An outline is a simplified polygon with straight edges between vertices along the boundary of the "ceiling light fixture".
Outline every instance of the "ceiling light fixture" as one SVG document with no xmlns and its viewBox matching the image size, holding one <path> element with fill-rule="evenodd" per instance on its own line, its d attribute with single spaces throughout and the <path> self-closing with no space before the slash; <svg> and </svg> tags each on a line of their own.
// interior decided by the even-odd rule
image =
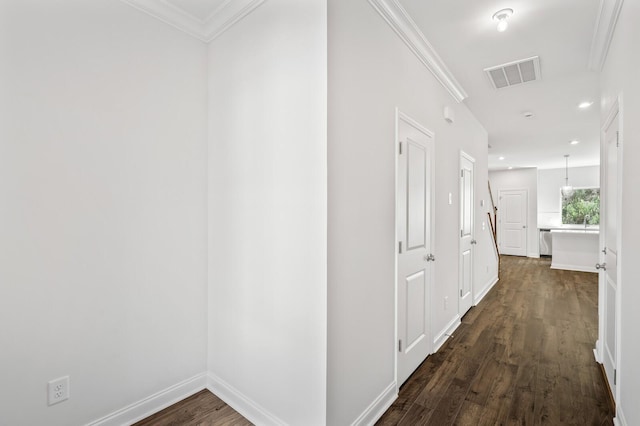
<svg viewBox="0 0 640 426">
<path fill-rule="evenodd" d="M 508 24 L 507 19 L 510 18 L 513 13 L 513 9 L 507 8 L 497 11 L 492 17 L 493 20 L 498 22 L 497 27 L 497 32 L 504 32 L 508 28 Z"/>
<path fill-rule="evenodd" d="M 581 109 L 585 109 L 590 107 L 593 103 L 592 101 L 586 101 L 582 102 L 577 106 Z"/>
<path fill-rule="evenodd" d="M 504 156 L 500 156 L 499 159 L 499 160 L 503 160 L 506 158 Z"/>
<path fill-rule="evenodd" d="M 571 140 L 570 143 L 572 145 L 576 145 L 580 143 L 580 141 L 578 140 Z"/>
<path fill-rule="evenodd" d="M 565 199 L 573 195 L 574 190 L 572 186 L 570 184 L 569 186 L 568 177 L 568 162 L 569 154 L 565 155 L 564 154 L 566 165 L 565 185 L 561 187 L 561 191 L 562 195 Z"/>
</svg>

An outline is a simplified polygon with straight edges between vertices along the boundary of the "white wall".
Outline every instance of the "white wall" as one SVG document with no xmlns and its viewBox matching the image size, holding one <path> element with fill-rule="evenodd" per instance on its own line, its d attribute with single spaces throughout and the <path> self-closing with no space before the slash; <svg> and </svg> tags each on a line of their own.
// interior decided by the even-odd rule
<svg viewBox="0 0 640 426">
<path fill-rule="evenodd" d="M 538 194 L 537 198 L 538 206 L 538 228 L 544 228 L 562 226 L 562 204 L 560 189 L 565 183 L 566 169 L 550 169 L 538 170 Z M 575 188 L 600 187 L 600 170 L 599 166 L 583 167 L 569 168 L 569 183 Z"/>
<path fill-rule="evenodd" d="M 458 204 L 460 148 L 476 158 L 476 200 L 487 199 L 487 134 L 463 103 L 458 105 L 403 43 L 388 25 L 366 1 L 329 0 L 329 161 L 328 320 L 327 425 L 351 425 L 394 381 L 394 338 L 395 180 L 395 111 L 397 107 L 435 133 L 436 169 L 436 190 L 435 281 L 433 285 L 433 330 L 436 335 L 457 317 L 459 208 Z M 479 253 L 492 250 L 489 229 L 477 234 Z M 455 108 L 456 124 L 449 125 L 441 118 L 444 105 Z M 483 214 L 478 213 L 476 226 L 480 231 Z M 450 299 L 448 310 L 444 310 L 444 296 Z M 453 205 L 448 204 L 448 193 L 453 194 Z M 477 269 L 486 270 L 486 264 Z M 479 283 L 486 279 L 476 277 Z"/>
<path fill-rule="evenodd" d="M 521 169 L 502 171 L 489 171 L 489 177 L 493 197 L 496 207 L 500 208 L 499 194 L 501 190 L 516 189 L 527 189 L 528 193 L 527 232 L 527 256 L 531 257 L 535 257 L 539 256 L 539 239 L 537 220 L 537 213 L 538 209 L 537 204 L 537 168 L 527 168 Z M 498 223 L 498 240 L 500 240 L 500 228 Z M 498 209 L 498 222 L 500 219 L 500 212 Z"/>
<path fill-rule="evenodd" d="M 601 78 L 601 123 L 603 123 L 617 95 L 622 94 L 623 123 L 621 127 L 623 154 L 622 211 L 622 222 L 620 231 L 622 248 L 618 258 L 622 269 L 618 284 L 622 302 L 621 311 L 622 324 L 621 331 L 621 363 L 618 369 L 618 376 L 620 391 L 620 399 L 617 403 L 618 417 L 624 417 L 627 425 L 640 424 L 640 405 L 636 402 L 640 391 L 640 365 L 637 361 L 640 357 L 640 341 L 637 337 L 637 325 L 640 321 L 640 312 L 637 308 L 637 303 L 640 298 L 640 288 L 637 284 L 637 261 L 640 257 L 640 226 L 637 219 L 637 213 L 640 208 L 638 189 L 640 185 L 640 146 L 638 142 L 640 135 L 640 82 L 637 71 L 640 67 L 640 51 L 637 46 L 640 35 L 640 3 L 625 0 Z"/>
<path fill-rule="evenodd" d="M 224 381 L 250 401 L 249 412 L 259 406 L 273 418 L 291 425 L 325 425 L 326 409 L 326 292 L 327 258 L 326 235 L 327 209 L 326 141 L 327 39 L 326 0 L 269 0 L 211 44 L 209 50 L 209 248 L 209 370 L 217 382 Z"/>
<path fill-rule="evenodd" d="M 75 425 L 88 423 L 206 370 L 206 51 L 202 44 L 120 2 L 108 0 L 51 2 L 29 0 L 0 2 L 0 375 L 0 425 Z M 47 408 L 46 381 L 70 374 L 71 399 Z"/>
</svg>

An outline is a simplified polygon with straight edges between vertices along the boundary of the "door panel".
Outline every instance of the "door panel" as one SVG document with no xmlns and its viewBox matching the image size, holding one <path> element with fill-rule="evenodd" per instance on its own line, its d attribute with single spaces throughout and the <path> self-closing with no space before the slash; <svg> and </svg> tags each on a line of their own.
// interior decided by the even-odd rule
<svg viewBox="0 0 640 426">
<path fill-rule="evenodd" d="M 462 253 L 462 275 L 461 279 L 462 285 L 462 294 L 470 294 L 472 289 L 471 283 L 472 281 L 472 273 L 471 254 L 471 250 L 468 250 Z"/>
<path fill-rule="evenodd" d="M 516 190 L 499 190 L 499 207 L 498 211 L 500 250 L 501 254 L 511 255 L 526 256 L 527 252 L 527 210 L 528 194 L 527 190 L 521 189 Z"/>
<path fill-rule="evenodd" d="M 427 280 L 425 274 L 426 270 L 422 270 L 408 277 L 405 285 L 407 286 L 405 303 L 407 315 L 406 333 L 408 350 L 426 336 L 427 332 L 425 328 L 425 316 L 427 312 L 426 301 L 427 287 Z"/>
<path fill-rule="evenodd" d="M 473 207 L 472 203 L 473 193 L 473 174 L 471 169 L 462 169 L 462 184 L 463 188 L 462 207 L 462 236 L 471 236 L 473 230 L 472 226 L 473 222 Z M 467 164 L 466 167 L 473 167 Z"/>
<path fill-rule="evenodd" d="M 601 196 L 601 214 L 600 239 L 603 249 L 600 258 L 606 269 L 600 269 L 599 285 L 601 289 L 601 316 L 600 337 L 602 344 L 602 359 L 608 383 L 611 388 L 612 394 L 616 399 L 616 376 L 619 341 L 618 342 L 619 322 L 619 299 L 617 279 L 618 259 L 618 237 L 619 233 L 618 224 L 619 193 L 618 188 L 619 164 L 618 113 L 615 112 L 604 129 L 601 165 L 602 169 Z"/>
<path fill-rule="evenodd" d="M 472 292 L 473 284 L 473 249 L 475 245 L 474 232 L 474 159 L 461 151 L 460 158 L 460 237 L 459 271 L 458 312 L 460 316 L 464 315 L 471 307 L 473 303 L 473 296 Z"/>
<path fill-rule="evenodd" d="M 431 248 L 432 231 L 433 155 L 433 141 L 431 133 L 422 128 L 410 119 L 400 114 L 398 118 L 398 140 L 397 198 L 396 219 L 398 242 L 397 269 L 397 325 L 398 343 L 397 374 L 398 386 L 403 383 L 432 351 L 430 290 L 433 266 Z"/>
<path fill-rule="evenodd" d="M 427 170 L 426 164 L 427 160 L 427 156 L 426 147 L 421 145 L 417 142 L 407 138 L 407 180 L 408 184 L 407 193 L 407 249 L 425 248 L 426 242 L 426 214 L 427 180 L 426 176 Z"/>
<path fill-rule="evenodd" d="M 504 219 L 505 223 L 510 225 L 517 224 L 521 224 L 524 222 L 523 213 L 521 207 L 522 202 L 520 197 L 516 194 L 505 194 L 505 210 Z"/>
<path fill-rule="evenodd" d="M 615 298 L 616 288 L 615 284 L 612 280 L 608 279 L 607 280 L 605 299 L 606 307 L 606 317 L 605 321 L 606 325 L 605 336 L 605 348 L 607 353 L 606 355 L 612 360 L 609 364 L 614 365 L 613 360 L 615 360 L 615 349 L 616 345 L 615 338 Z"/>
<path fill-rule="evenodd" d="M 522 239 L 522 231 L 519 229 L 514 230 L 512 229 L 506 229 L 503 236 L 504 237 L 503 242 L 505 248 L 517 249 L 521 249 L 524 245 Z"/>
</svg>

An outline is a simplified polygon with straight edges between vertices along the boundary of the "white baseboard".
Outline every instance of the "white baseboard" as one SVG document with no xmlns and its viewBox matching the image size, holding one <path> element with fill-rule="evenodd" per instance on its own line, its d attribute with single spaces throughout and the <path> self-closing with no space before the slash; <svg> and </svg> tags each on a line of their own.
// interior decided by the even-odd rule
<svg viewBox="0 0 640 426">
<path fill-rule="evenodd" d="M 489 280 L 482 291 L 474 298 L 474 305 L 477 305 L 488 293 L 498 281 L 499 277 L 497 275 L 493 277 L 489 279 Z"/>
<path fill-rule="evenodd" d="M 614 426 L 628 426 L 629 424 L 626 420 L 626 419 L 623 413 L 622 407 L 618 404 L 616 404 L 616 418 L 615 416 L 613 420 L 614 422 Z"/>
<path fill-rule="evenodd" d="M 207 378 L 207 389 L 213 393 L 251 422 L 258 425 L 272 426 L 286 426 L 286 423 L 268 411 L 223 380 L 209 371 Z"/>
<path fill-rule="evenodd" d="M 551 269 L 568 270 L 582 272 L 586 272 L 597 273 L 598 271 L 592 265 L 591 267 L 587 266 L 577 265 L 555 264 L 552 261 L 551 268 Z"/>
<path fill-rule="evenodd" d="M 603 359 L 602 355 L 603 351 L 601 345 L 601 340 L 599 339 L 597 340 L 596 341 L 595 346 L 593 350 L 595 361 L 600 364 L 603 364 Z"/>
<path fill-rule="evenodd" d="M 139 401 L 92 422 L 88 423 L 87 426 L 116 426 L 129 425 L 134 423 L 160 411 L 206 388 L 207 377 L 206 373 L 202 373 L 193 377 L 178 383 Z"/>
<path fill-rule="evenodd" d="M 529 253 L 528 252 L 527 257 L 532 258 L 540 258 L 540 254 L 538 253 Z"/>
<path fill-rule="evenodd" d="M 461 317 L 457 314 L 438 334 L 435 338 L 433 344 L 433 353 L 437 352 L 440 348 L 443 345 L 450 335 L 454 334 L 453 333 L 461 323 Z"/>
<path fill-rule="evenodd" d="M 374 425 L 377 420 L 382 416 L 397 398 L 397 383 L 394 381 L 368 406 L 352 424 L 352 426 L 367 426 Z"/>
<path fill-rule="evenodd" d="M 594 357 L 596 362 L 600 364 L 602 364 L 602 363 L 599 357 L 598 352 L 596 348 L 594 348 L 593 351 Z"/>
</svg>

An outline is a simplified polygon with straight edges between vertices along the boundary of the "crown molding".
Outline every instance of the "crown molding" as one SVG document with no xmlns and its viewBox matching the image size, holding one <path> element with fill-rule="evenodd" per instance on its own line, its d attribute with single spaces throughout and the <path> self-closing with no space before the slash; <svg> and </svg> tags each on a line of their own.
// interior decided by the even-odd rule
<svg viewBox="0 0 640 426">
<path fill-rule="evenodd" d="M 261 5 L 265 0 L 240 0 L 226 1 L 205 20 L 199 19 L 165 0 L 120 0 L 130 5 L 206 43 L 210 42 L 219 36 L 237 22 Z"/>
<path fill-rule="evenodd" d="M 206 26 L 207 42 L 212 41 L 244 17 L 249 14 L 267 0 L 235 0 L 232 2 L 227 2 L 207 19 Z"/>
<path fill-rule="evenodd" d="M 461 85 L 458 82 L 413 20 L 398 0 L 368 0 L 373 7 L 391 27 L 401 39 L 426 67 L 457 102 L 461 102 L 468 96 Z"/>
<path fill-rule="evenodd" d="M 600 6 L 596 20 L 592 42 L 588 67 L 592 70 L 597 72 L 601 71 L 605 63 L 609 48 L 612 40 L 619 15 L 623 4 L 623 0 L 601 0 Z"/>
</svg>

